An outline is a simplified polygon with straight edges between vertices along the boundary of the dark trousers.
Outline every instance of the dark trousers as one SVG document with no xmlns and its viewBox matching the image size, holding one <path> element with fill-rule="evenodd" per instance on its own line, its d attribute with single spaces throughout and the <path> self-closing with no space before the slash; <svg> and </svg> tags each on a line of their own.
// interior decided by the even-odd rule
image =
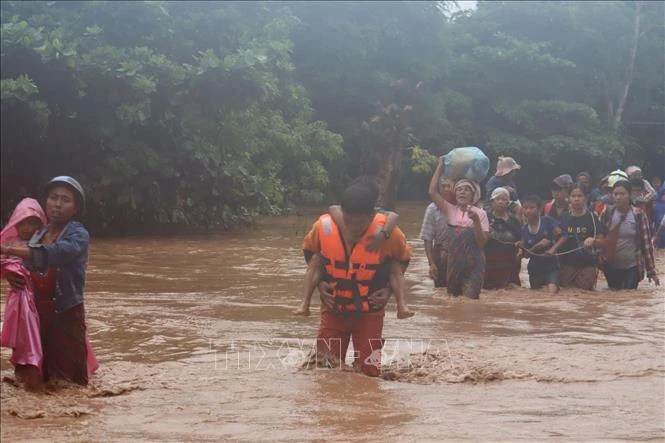
<svg viewBox="0 0 665 443">
<path fill-rule="evenodd" d="M 605 266 L 603 270 L 605 276 L 608 283 L 609 288 L 614 289 L 636 289 L 640 280 L 637 266 L 627 269 L 617 269 L 610 266 Z"/>
</svg>

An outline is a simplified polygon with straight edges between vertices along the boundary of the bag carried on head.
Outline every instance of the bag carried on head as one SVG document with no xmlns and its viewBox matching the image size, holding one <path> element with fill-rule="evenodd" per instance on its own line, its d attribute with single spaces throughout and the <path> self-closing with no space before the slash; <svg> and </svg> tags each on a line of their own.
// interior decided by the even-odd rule
<svg viewBox="0 0 665 443">
<path fill-rule="evenodd" d="M 467 179 L 478 182 L 482 182 L 488 174 L 490 165 L 488 157 L 478 147 L 463 147 L 454 149 L 442 157 L 444 165 L 444 177 L 456 181 L 462 179 Z"/>
</svg>

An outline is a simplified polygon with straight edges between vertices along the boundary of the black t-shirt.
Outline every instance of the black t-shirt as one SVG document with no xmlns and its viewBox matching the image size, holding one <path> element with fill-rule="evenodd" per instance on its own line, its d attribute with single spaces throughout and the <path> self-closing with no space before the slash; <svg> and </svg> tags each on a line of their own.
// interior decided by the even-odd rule
<svg viewBox="0 0 665 443">
<path fill-rule="evenodd" d="M 583 247 L 585 238 L 592 238 L 599 234 L 607 234 L 606 228 L 598 219 L 594 213 L 587 211 L 583 216 L 574 216 L 568 213 L 563 220 L 563 228 L 568 237 L 565 243 L 559 248 L 558 252 L 561 253 Z M 592 252 L 593 250 L 582 249 L 574 252 L 559 256 L 561 263 L 570 266 L 583 267 L 596 265 L 596 255 Z"/>
</svg>

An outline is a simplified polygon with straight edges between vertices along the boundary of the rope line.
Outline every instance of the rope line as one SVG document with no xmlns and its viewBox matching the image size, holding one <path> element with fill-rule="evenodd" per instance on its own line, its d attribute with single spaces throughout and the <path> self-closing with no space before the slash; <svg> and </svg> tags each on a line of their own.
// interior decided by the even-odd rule
<svg viewBox="0 0 665 443">
<path fill-rule="evenodd" d="M 562 252 L 551 255 L 532 252 L 531 250 L 523 246 L 515 244 L 517 243 L 506 242 L 493 238 L 491 239 L 497 242 L 506 245 L 511 245 L 527 252 L 532 256 L 545 257 L 556 257 L 568 254 L 582 250 L 587 249 L 582 246 L 577 248 Z M 581 215 L 591 214 L 592 221 L 594 230 L 593 238 L 595 239 L 597 232 L 597 228 L 594 216 L 588 211 Z M 592 248 L 592 252 L 593 250 L 596 248 Z M 577 238 L 577 235 L 574 236 Z M 579 239 L 578 242 L 579 245 Z"/>
</svg>

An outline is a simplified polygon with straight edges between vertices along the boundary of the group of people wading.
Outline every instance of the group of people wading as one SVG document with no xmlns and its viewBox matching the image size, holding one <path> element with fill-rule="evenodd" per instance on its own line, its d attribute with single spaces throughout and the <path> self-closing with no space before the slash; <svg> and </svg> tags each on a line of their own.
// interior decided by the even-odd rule
<svg viewBox="0 0 665 443">
<path fill-rule="evenodd" d="M 511 157 L 499 157 L 495 174 L 486 183 L 487 202 L 481 208 L 481 184 L 469 179 L 451 180 L 445 177 L 443 157 L 439 160 L 428 189 L 432 202 L 426 209 L 420 236 L 424 243 L 430 274 L 435 287 L 446 287 L 449 295 L 478 299 L 482 289 L 491 290 L 520 286 L 521 260 L 528 258 L 529 287 L 556 293 L 561 286 L 594 290 L 601 269 L 610 289 L 635 289 L 645 277 L 659 285 L 654 259 L 653 242 L 663 235 L 665 220 L 665 186 L 657 193 L 647 187 L 638 167 L 613 172 L 601 180 L 601 190 L 591 189 L 589 173 L 581 172 L 575 182 L 568 173 L 557 177 L 551 182 L 552 200 L 544 203 L 536 194 L 519 197 L 514 178 L 521 166 Z M 308 315 L 312 294 L 317 286 L 321 298 L 320 321 L 316 347 L 316 353 L 343 362 L 351 339 L 354 345 L 354 365 L 370 377 L 380 373 L 384 309 L 392 293 L 396 297 L 398 319 L 413 316 L 406 303 L 403 274 L 412 256 L 403 232 L 396 226 L 397 214 L 376 209 L 378 186 L 370 177 L 360 177 L 344 191 L 340 207 L 333 207 L 316 221 L 304 239 L 303 248 L 308 267 L 305 278 L 303 300 L 295 315 Z M 653 205 L 655 216 L 647 216 L 646 205 Z"/>
<path fill-rule="evenodd" d="M 467 179 L 453 181 L 445 178 L 443 159 L 438 164 L 429 185 L 430 204 L 426 210 L 421 233 L 434 287 L 446 287 L 449 295 L 478 299 L 482 289 L 500 289 L 520 284 L 521 259 L 528 258 L 529 287 L 557 292 L 560 285 L 594 290 L 599 269 L 603 270 L 610 289 L 635 289 L 645 277 L 659 285 L 654 263 L 652 232 L 655 228 L 658 245 L 665 248 L 665 184 L 656 192 L 641 176 L 639 167 L 611 173 L 601 181 L 601 189 L 590 190 L 589 174 L 579 173 L 575 183 L 567 173 L 552 180 L 552 200 L 546 204 L 534 194 L 519 198 L 514 177 L 520 166 L 510 157 L 499 157 L 495 175 L 486 182 L 487 203 L 481 208 L 481 183 Z M 11 361 L 18 379 L 31 389 L 39 389 L 45 380 L 60 379 L 83 385 L 99 366 L 87 338 L 83 298 L 89 240 L 87 229 L 76 219 L 85 209 L 85 193 L 78 181 L 66 175 L 53 178 L 45 188 L 45 212 L 37 201 L 28 197 L 20 202 L 0 234 L 0 260 L 2 276 L 10 283 L 0 345 L 12 348 Z M 384 309 L 391 295 L 396 297 L 398 319 L 415 315 L 407 306 L 403 275 L 411 259 L 411 249 L 397 223 L 398 214 L 375 208 L 379 191 L 375 179 L 360 176 L 343 193 L 340 206 L 333 206 L 314 223 L 302 242 L 307 268 L 302 304 L 294 313 L 308 316 L 311 297 L 317 288 L 321 298 L 320 321 L 315 353 L 343 362 L 351 339 L 354 345 L 356 366 L 368 376 L 378 376 L 380 371 Z"/>
</svg>

